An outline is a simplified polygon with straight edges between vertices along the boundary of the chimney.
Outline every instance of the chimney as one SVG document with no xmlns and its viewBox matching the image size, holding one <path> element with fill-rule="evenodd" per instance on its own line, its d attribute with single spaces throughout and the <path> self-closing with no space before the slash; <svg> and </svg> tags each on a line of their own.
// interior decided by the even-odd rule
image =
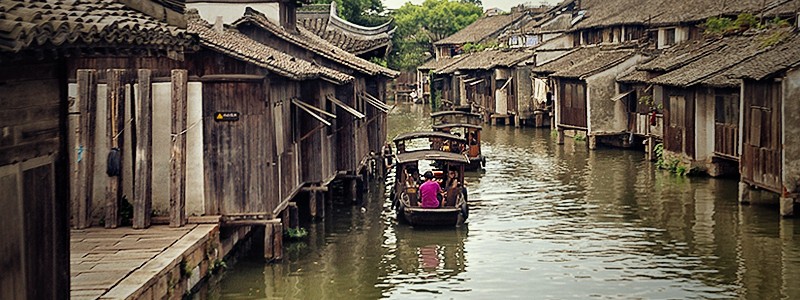
<svg viewBox="0 0 800 300">
<path fill-rule="evenodd" d="M 281 26 L 288 31 L 293 32 L 297 32 L 296 25 L 297 20 L 296 15 L 296 11 L 297 7 L 296 0 L 280 0 L 279 5 L 279 17 Z"/>
<path fill-rule="evenodd" d="M 214 24 L 213 25 L 213 30 L 218 33 L 222 33 L 224 28 L 223 21 L 223 17 L 221 16 L 217 16 Z"/>
</svg>

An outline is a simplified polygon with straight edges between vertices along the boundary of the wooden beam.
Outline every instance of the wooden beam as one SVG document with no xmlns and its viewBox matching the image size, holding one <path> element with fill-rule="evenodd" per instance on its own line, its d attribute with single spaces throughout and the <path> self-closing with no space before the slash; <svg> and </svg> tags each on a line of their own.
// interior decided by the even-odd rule
<svg viewBox="0 0 800 300">
<path fill-rule="evenodd" d="M 263 226 L 269 224 L 274 224 L 278 225 L 281 223 L 280 219 L 271 219 L 269 220 L 239 220 L 225 221 L 220 224 L 223 226 Z"/>
<path fill-rule="evenodd" d="M 172 91 L 171 95 L 172 105 L 172 146 L 170 179 L 170 227 L 180 227 L 187 223 L 185 212 L 186 168 L 186 140 L 187 100 L 188 70 L 172 70 Z"/>
<path fill-rule="evenodd" d="M 152 113 L 151 70 L 141 68 L 138 72 L 138 91 L 135 101 L 135 114 L 136 142 L 133 201 L 133 229 L 139 229 L 149 228 L 151 222 L 150 218 L 152 213 Z"/>
<path fill-rule="evenodd" d="M 78 92 L 75 105 L 70 111 L 71 115 L 75 112 L 76 120 L 74 144 L 71 148 L 72 155 L 70 161 L 74 165 L 73 172 L 71 195 L 73 227 L 77 229 L 88 228 L 91 224 L 91 205 L 93 197 L 94 157 L 95 149 L 94 145 L 95 137 L 96 111 L 97 96 L 96 87 L 96 70 L 77 70 L 77 84 Z"/>
<path fill-rule="evenodd" d="M 116 161 L 117 165 L 113 166 L 107 166 L 107 171 L 114 169 L 119 174 L 108 174 L 109 176 L 106 190 L 105 225 L 106 228 L 115 228 L 119 225 L 118 210 L 118 204 L 121 194 L 122 171 L 123 143 L 121 133 L 125 125 L 124 116 L 125 87 L 123 83 L 124 75 L 125 70 L 115 69 L 107 71 L 107 121 L 106 125 L 108 138 L 107 147 L 113 151 L 117 151 L 118 157 Z"/>
</svg>

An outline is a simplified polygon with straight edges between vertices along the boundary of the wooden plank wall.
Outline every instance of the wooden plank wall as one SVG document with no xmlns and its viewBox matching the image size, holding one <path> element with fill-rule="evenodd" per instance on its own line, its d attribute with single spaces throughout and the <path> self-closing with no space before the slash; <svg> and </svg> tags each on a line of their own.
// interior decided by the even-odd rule
<svg viewBox="0 0 800 300">
<path fill-rule="evenodd" d="M 273 181 L 274 142 L 271 123 L 273 119 L 271 115 L 270 103 L 266 101 L 266 90 L 263 79 L 248 82 L 206 81 L 203 85 L 204 144 L 206 193 L 207 209 L 209 213 L 234 214 L 268 212 L 277 205 L 277 193 L 272 193 Z M 240 112 L 239 121 L 217 121 L 213 118 L 216 112 Z"/>
<path fill-rule="evenodd" d="M 3 269 L 3 274 L 0 278 L 0 299 L 65 299 L 69 297 L 69 199 L 67 162 L 59 159 L 66 145 L 62 135 L 67 125 L 66 113 L 67 103 L 65 78 L 61 62 L 38 62 L 32 63 L 4 63 L 0 68 L 0 191 L 0 209 L 8 213 L 0 221 L 3 231 L 0 237 L 0 265 Z"/>
<path fill-rule="evenodd" d="M 291 103 L 291 98 L 298 98 L 300 95 L 300 83 L 284 79 L 272 78 L 270 83 L 269 98 L 269 102 L 273 104 L 273 113 L 275 125 L 276 144 L 277 150 L 276 154 L 279 158 L 278 162 L 280 166 L 277 179 L 280 191 L 278 203 L 290 194 L 290 193 L 300 185 L 299 160 L 295 141 L 296 137 L 293 131 L 295 127 L 293 114 L 297 113 Z"/>
<path fill-rule="evenodd" d="M 743 181 L 747 182 L 778 193 L 782 192 L 781 187 L 782 166 L 781 157 L 782 153 L 781 148 L 781 100 L 782 96 L 781 83 L 769 80 L 761 82 L 747 81 L 744 86 L 743 105 L 743 119 L 741 123 L 744 131 L 743 136 L 742 154 L 740 160 L 740 173 Z"/>
<path fill-rule="evenodd" d="M 356 152 L 356 126 L 358 121 L 352 115 L 340 108 L 336 108 L 336 113 L 337 117 L 334 123 L 334 130 L 336 138 L 336 146 L 338 150 L 335 157 L 335 167 L 337 171 L 355 172 L 357 167 Z M 359 109 L 356 104 L 355 84 L 348 84 L 336 87 L 335 95 L 337 99 L 343 102 L 349 106 L 363 113 L 364 111 Z"/>
</svg>

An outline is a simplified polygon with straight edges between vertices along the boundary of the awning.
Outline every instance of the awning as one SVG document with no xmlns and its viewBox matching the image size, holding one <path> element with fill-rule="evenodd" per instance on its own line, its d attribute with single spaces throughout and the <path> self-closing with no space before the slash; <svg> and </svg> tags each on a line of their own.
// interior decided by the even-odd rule
<svg viewBox="0 0 800 300">
<path fill-rule="evenodd" d="M 511 82 L 513 78 L 514 77 L 510 77 L 504 84 L 503 86 L 498 89 L 501 90 L 506 89 L 506 88 Z"/>
<path fill-rule="evenodd" d="M 322 123 L 330 127 L 332 124 L 322 117 L 320 114 L 332 118 L 336 119 L 336 116 L 330 113 L 304 102 L 296 98 L 292 98 L 292 103 Z"/>
<path fill-rule="evenodd" d="M 374 107 L 379 110 L 385 113 L 388 112 L 388 111 L 390 107 L 373 96 L 367 93 L 361 93 L 362 97 L 366 102 Z"/>
<path fill-rule="evenodd" d="M 327 96 L 326 98 L 330 101 L 355 117 L 359 119 L 365 118 L 365 115 L 357 110 L 347 105 L 343 102 L 331 96 Z"/>
<path fill-rule="evenodd" d="M 611 101 L 617 101 L 631 94 L 635 90 L 631 90 L 626 92 L 618 94 L 611 98 Z"/>
<path fill-rule="evenodd" d="M 468 83 L 469 86 L 473 86 L 484 82 L 486 80 L 482 79 L 481 79 Z"/>
</svg>

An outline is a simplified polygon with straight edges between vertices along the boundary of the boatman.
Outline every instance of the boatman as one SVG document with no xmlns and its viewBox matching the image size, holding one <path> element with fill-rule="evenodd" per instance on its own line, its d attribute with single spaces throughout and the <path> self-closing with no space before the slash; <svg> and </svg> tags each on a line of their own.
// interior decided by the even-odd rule
<svg viewBox="0 0 800 300">
<path fill-rule="evenodd" d="M 423 175 L 426 181 L 419 187 L 420 198 L 421 200 L 420 206 L 423 208 L 438 208 L 440 203 L 438 199 L 439 195 L 442 191 L 440 184 L 434 179 L 434 174 L 430 171 L 426 171 Z"/>
</svg>

